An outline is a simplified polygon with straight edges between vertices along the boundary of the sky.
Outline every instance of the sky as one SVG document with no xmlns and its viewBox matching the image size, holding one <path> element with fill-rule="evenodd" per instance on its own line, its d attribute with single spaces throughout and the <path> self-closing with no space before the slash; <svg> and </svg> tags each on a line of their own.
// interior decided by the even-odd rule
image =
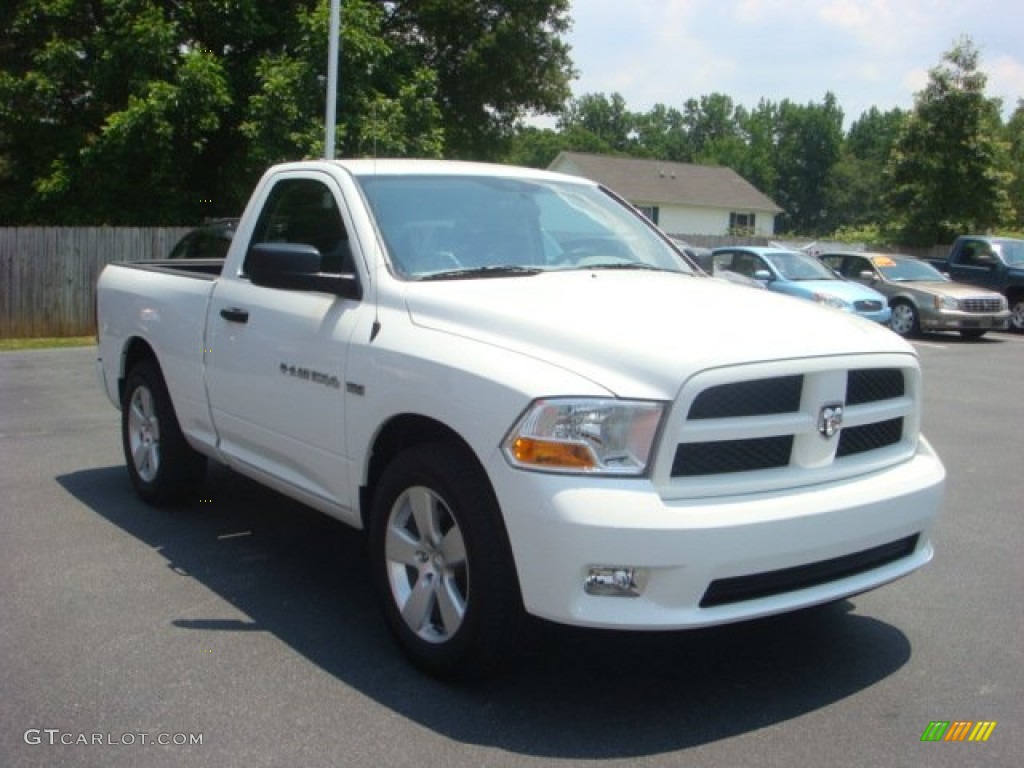
<svg viewBox="0 0 1024 768">
<path fill-rule="evenodd" d="M 981 53 L 979 69 L 988 75 L 987 95 L 1002 99 L 1006 118 L 1024 97 L 1024 3 L 1011 0 L 571 0 L 572 29 L 566 38 L 578 77 L 572 84 L 573 95 L 621 93 L 630 112 L 645 112 L 658 103 L 681 110 L 688 99 L 719 92 L 730 96 L 735 104 L 752 109 L 764 98 L 772 102 L 822 103 L 827 92 L 834 93 L 848 125 L 874 106 L 883 111 L 913 108 L 915 94 L 928 84 L 928 74 L 964 34 L 971 38 Z"/>
</svg>

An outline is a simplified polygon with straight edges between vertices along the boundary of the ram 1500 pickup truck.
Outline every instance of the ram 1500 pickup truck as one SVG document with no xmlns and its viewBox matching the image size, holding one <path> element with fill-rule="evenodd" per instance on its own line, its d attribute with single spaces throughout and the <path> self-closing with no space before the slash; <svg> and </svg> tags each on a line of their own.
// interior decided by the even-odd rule
<svg viewBox="0 0 1024 768">
<path fill-rule="evenodd" d="M 128 475 L 141 498 L 152 504 L 174 504 L 198 492 L 209 458 L 368 533 L 370 576 L 393 634 L 412 662 L 433 675 L 481 676 L 512 656 L 527 614 L 572 625 L 629 630 L 688 628 L 734 622 L 843 599 L 905 576 L 933 558 L 932 531 L 944 489 L 944 467 L 921 433 L 922 375 L 914 349 L 886 328 L 840 311 L 716 281 L 692 269 L 661 231 L 613 193 L 583 178 L 491 165 L 436 161 L 354 160 L 285 164 L 269 169 L 252 194 L 224 261 L 184 260 L 109 265 L 98 281 L 99 374 L 109 399 L 119 408 Z"/>
<path fill-rule="evenodd" d="M 1024 240 L 1002 237 L 975 235 L 964 235 L 955 240 L 946 259 L 926 259 L 930 263 L 956 281 L 985 287 L 1006 296 L 1011 312 L 1009 323 L 1011 329 L 1017 332 L 1024 332 Z"/>
</svg>

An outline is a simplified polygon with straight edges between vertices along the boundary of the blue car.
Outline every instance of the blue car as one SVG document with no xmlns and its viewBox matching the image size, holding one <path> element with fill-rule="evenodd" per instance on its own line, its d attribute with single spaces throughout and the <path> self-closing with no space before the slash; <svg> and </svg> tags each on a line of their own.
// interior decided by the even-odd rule
<svg viewBox="0 0 1024 768">
<path fill-rule="evenodd" d="M 881 324 L 888 324 L 891 313 L 887 299 L 879 292 L 855 282 L 845 280 L 815 258 L 803 253 L 778 248 L 746 246 L 731 246 L 713 249 L 712 261 L 715 271 L 732 271 L 762 282 L 768 290 L 805 299 L 858 315 Z"/>
</svg>

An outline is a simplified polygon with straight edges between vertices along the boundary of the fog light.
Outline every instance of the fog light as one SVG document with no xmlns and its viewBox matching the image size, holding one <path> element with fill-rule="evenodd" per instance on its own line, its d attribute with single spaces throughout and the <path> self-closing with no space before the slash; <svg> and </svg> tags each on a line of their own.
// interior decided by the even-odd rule
<svg viewBox="0 0 1024 768">
<path fill-rule="evenodd" d="M 584 589 L 587 594 L 598 596 L 625 597 L 637 597 L 641 594 L 644 571 L 636 568 L 603 566 L 590 568 L 584 584 Z"/>
</svg>

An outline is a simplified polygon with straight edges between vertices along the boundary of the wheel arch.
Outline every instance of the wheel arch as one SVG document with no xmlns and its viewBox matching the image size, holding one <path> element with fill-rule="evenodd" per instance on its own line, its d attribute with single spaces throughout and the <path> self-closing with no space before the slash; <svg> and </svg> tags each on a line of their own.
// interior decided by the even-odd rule
<svg viewBox="0 0 1024 768">
<path fill-rule="evenodd" d="M 898 293 L 888 298 L 888 304 L 890 308 L 899 303 L 908 304 L 913 307 L 915 311 L 919 311 L 918 301 L 911 295 L 904 293 Z"/>
<path fill-rule="evenodd" d="M 368 452 L 369 459 L 365 472 L 365 480 L 359 491 L 360 517 L 364 531 L 368 530 L 370 513 L 374 493 L 381 476 L 386 468 L 397 455 L 417 445 L 442 442 L 455 444 L 474 464 L 483 477 L 488 478 L 483 465 L 470 445 L 460 434 L 446 424 L 430 417 L 419 414 L 406 413 L 393 416 L 380 428 Z"/>
<path fill-rule="evenodd" d="M 118 397 L 120 402 L 123 398 L 125 381 L 132 368 L 144 361 L 150 361 L 155 364 L 162 374 L 162 370 L 153 347 L 143 338 L 136 336 L 127 341 L 122 350 L 118 376 Z"/>
</svg>

